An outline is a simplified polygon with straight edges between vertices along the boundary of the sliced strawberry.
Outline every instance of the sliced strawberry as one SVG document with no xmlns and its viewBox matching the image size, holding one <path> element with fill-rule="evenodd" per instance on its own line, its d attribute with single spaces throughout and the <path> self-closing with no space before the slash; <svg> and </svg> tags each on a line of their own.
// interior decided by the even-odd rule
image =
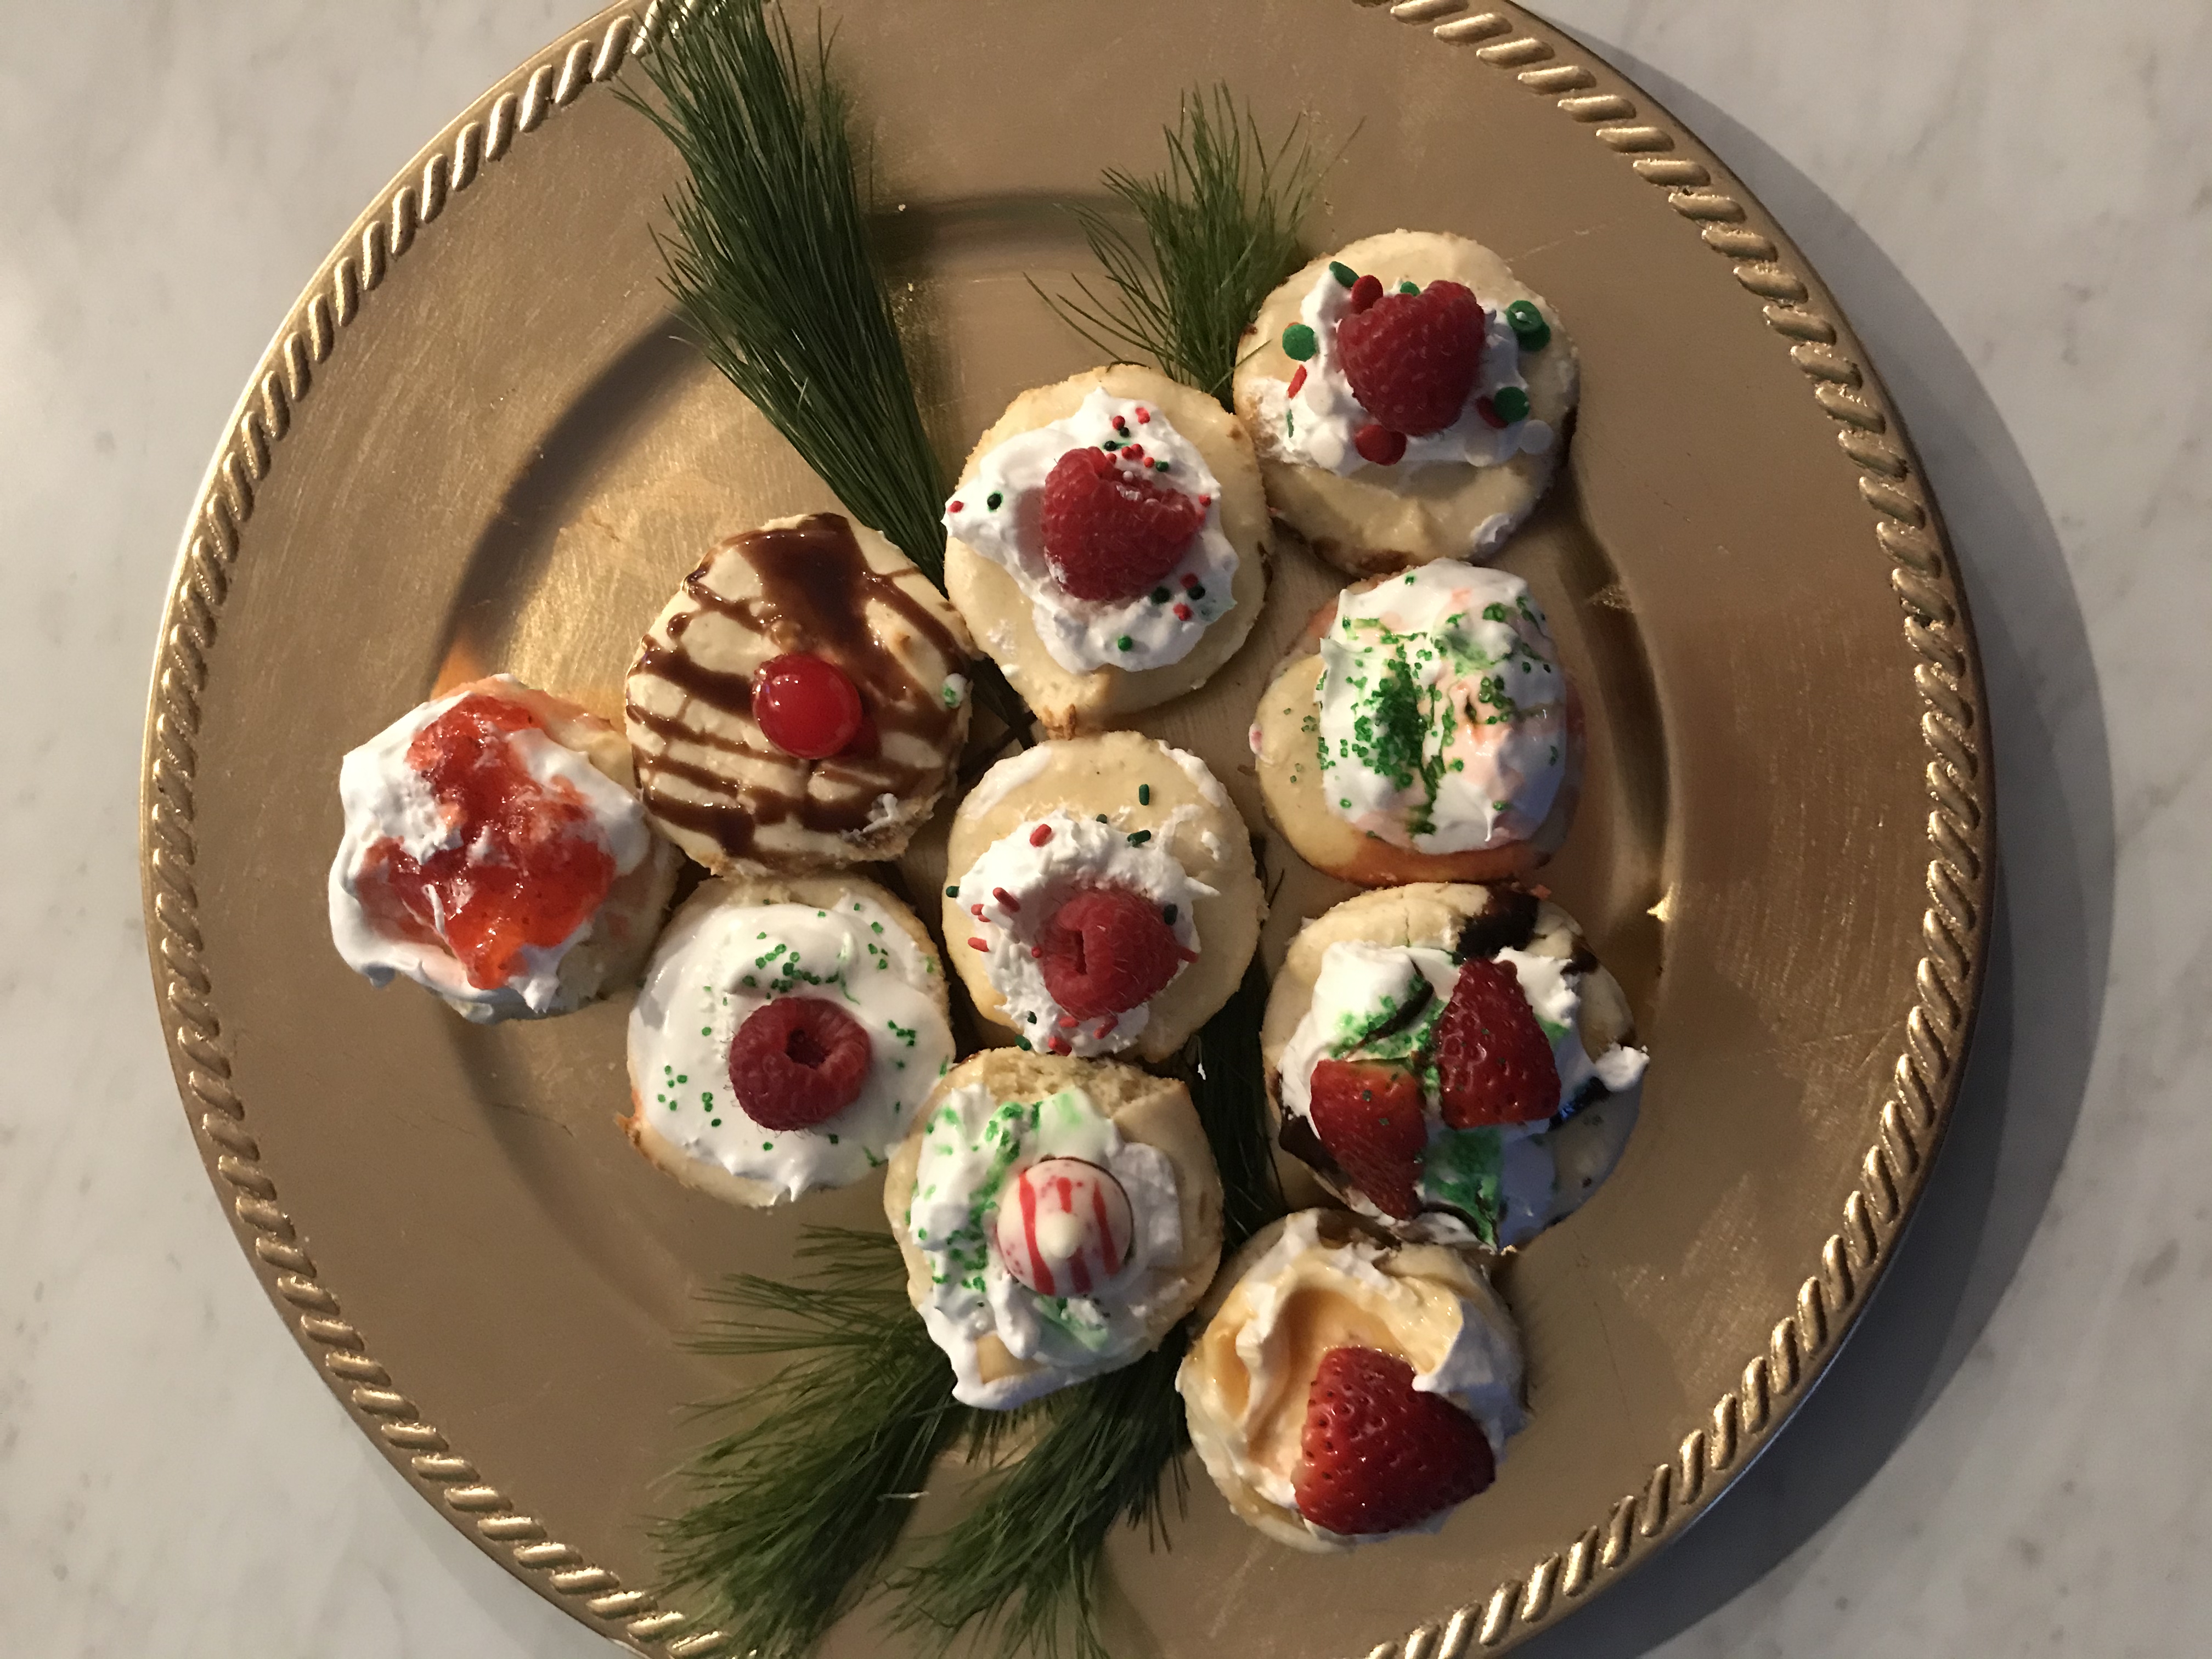
<svg viewBox="0 0 2212 1659">
<path fill-rule="evenodd" d="M 1310 1386 L 1293 1493 L 1304 1519 L 1334 1534 L 1354 1536 L 1395 1533 L 1425 1521 L 1486 1490 L 1495 1476 L 1494 1455 L 1486 1434 L 1474 1419 L 1442 1395 L 1414 1389 L 1413 1366 L 1405 1359 L 1370 1348 L 1346 1345 L 1324 1353 Z"/>
<path fill-rule="evenodd" d="M 1076 598 L 1095 600 L 1127 599 L 1149 591 L 1172 572 L 1205 520 L 1206 510 L 1194 498 L 1150 482 L 1139 470 L 1123 467 L 1102 449 L 1086 447 L 1068 451 L 1054 465 L 1045 480 L 1041 529 L 1043 556 L 1059 583 Z"/>
<path fill-rule="evenodd" d="M 1165 986 L 1193 954 L 1182 949 L 1156 905 L 1146 896 L 1118 887 L 1081 888 L 1061 903 L 1047 925 L 1041 944 L 1041 971 L 1048 989 L 1062 1009 L 1078 1018 L 1118 1014 L 1142 1006 Z"/>
<path fill-rule="evenodd" d="M 1345 374 L 1358 400 L 1383 427 L 1410 436 L 1440 431 L 1456 422 L 1479 374 L 1486 326 L 1483 307 L 1472 291 L 1460 283 L 1438 280 L 1418 294 L 1389 293 L 1341 318 L 1338 325 L 1338 346 Z"/>
<path fill-rule="evenodd" d="M 1436 1053 L 1443 1118 L 1449 1127 L 1465 1128 L 1529 1121 L 1551 1117 L 1560 1107 L 1560 1082 L 1552 1047 L 1510 967 L 1492 958 L 1473 958 L 1461 966 L 1450 1000 L 1438 1024 Z"/>
<path fill-rule="evenodd" d="M 1408 1220 L 1420 1212 L 1419 1159 L 1428 1138 L 1418 1078 L 1402 1068 L 1370 1062 L 1323 1059 L 1315 1064 L 1310 1085 L 1311 1124 L 1323 1147 L 1356 1187 L 1386 1215 Z"/>
<path fill-rule="evenodd" d="M 870 1038 L 857 1021 L 837 1005 L 818 997 L 796 996 L 774 1000 L 756 1011 L 738 1028 L 728 1054 L 728 1075 L 738 1104 L 748 1116 L 766 1129 L 779 1131 L 811 1127 L 836 1115 L 857 1098 L 866 1081 L 872 1058 Z"/>
</svg>

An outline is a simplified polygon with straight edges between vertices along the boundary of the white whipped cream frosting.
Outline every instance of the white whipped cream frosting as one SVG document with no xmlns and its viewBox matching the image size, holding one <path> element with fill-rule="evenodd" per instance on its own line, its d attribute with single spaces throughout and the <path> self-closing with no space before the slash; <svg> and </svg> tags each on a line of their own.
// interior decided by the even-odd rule
<svg viewBox="0 0 2212 1659">
<path fill-rule="evenodd" d="M 1301 304 L 1300 319 L 1314 334 L 1316 349 L 1301 366 L 1306 372 L 1295 396 L 1289 393 L 1290 382 L 1271 380 L 1260 382 L 1261 441 L 1282 459 L 1346 476 L 1371 465 L 1353 447 L 1354 434 L 1375 418 L 1358 401 L 1342 368 L 1336 329 L 1348 309 L 1350 288 L 1325 269 Z M 1477 402 L 1508 386 L 1526 392 L 1517 338 L 1501 311 L 1485 307 L 1486 332 L 1480 366 L 1466 404 L 1453 423 L 1433 434 L 1408 436 L 1405 453 L 1392 467 L 1398 471 L 1440 464 L 1497 465 L 1521 453 L 1540 454 L 1552 448 L 1556 435 L 1547 422 L 1532 416 L 1494 428 L 1478 412 Z M 1389 290 L 1397 281 L 1377 271 Z"/>
<path fill-rule="evenodd" d="M 984 1409 L 1006 1409 L 1134 1359 L 1152 1346 L 1152 1322 L 1182 1293 L 1175 1271 L 1183 1249 L 1176 1174 L 1171 1160 L 1158 1148 L 1127 1139 L 1080 1088 L 1069 1088 L 1034 1101 L 1002 1101 L 980 1083 L 949 1091 L 931 1109 L 923 1135 L 906 1231 L 928 1263 L 932 1283 L 919 1308 L 930 1335 L 954 1364 L 956 1400 Z M 1007 1273 L 994 1243 L 999 1200 L 1023 1170 L 1043 1158 L 1081 1158 L 1112 1174 L 1129 1200 L 1133 1225 L 1133 1244 L 1119 1272 L 1085 1296 L 1051 1296 L 1031 1291 Z M 994 1333 L 1011 1354 L 1039 1368 L 1029 1373 L 986 1381 L 980 1372 L 977 1340 Z"/>
<path fill-rule="evenodd" d="M 1565 775 L 1567 761 L 1566 684 L 1540 611 L 1518 576 L 1458 561 L 1439 560 L 1340 596 L 1335 619 L 1320 641 L 1317 749 L 1324 802 L 1334 815 L 1393 845 L 1437 854 L 1484 849 L 1528 839 L 1548 816 Z"/>
<path fill-rule="evenodd" d="M 884 1164 L 888 1148 L 902 1138 L 954 1054 L 953 1037 L 936 998 L 942 969 L 898 920 L 872 899 L 848 896 L 832 910 L 797 903 L 685 906 L 659 943 L 629 1021 L 629 1062 L 635 1108 L 658 1134 L 690 1156 L 775 1188 L 783 1198 L 848 1184 Z M 870 1041 L 872 1063 L 859 1096 L 842 1110 L 811 1128 L 766 1130 L 748 1115 L 732 1089 L 726 1057 L 739 1026 L 768 1001 L 793 994 L 830 1000 L 861 1024 Z"/>
<path fill-rule="evenodd" d="M 1093 389 L 1072 416 L 1008 438 L 980 458 L 975 476 L 949 501 L 944 520 L 948 532 L 1008 572 L 1030 604 L 1033 628 L 1056 664 L 1074 673 L 1109 666 L 1133 672 L 1170 665 L 1188 654 L 1207 626 L 1230 609 L 1239 556 L 1221 526 L 1220 486 L 1196 445 L 1178 433 L 1161 410 L 1141 400 L 1113 397 L 1102 387 Z M 1042 556 L 1042 520 L 1045 480 L 1058 459 L 1072 450 L 1120 441 L 1116 416 L 1146 456 L 1145 481 L 1206 502 L 1205 518 L 1180 562 L 1157 588 L 1128 600 L 1079 599 L 1062 587 Z M 1006 654 L 996 639 L 987 641 L 995 654 Z"/>
<path fill-rule="evenodd" d="M 428 780 L 407 761 L 410 746 L 422 730 L 468 695 L 489 695 L 473 686 L 419 705 L 341 759 L 338 784 L 344 830 L 327 879 L 327 907 L 334 944 L 345 963 L 380 988 L 398 975 L 422 983 L 471 1020 L 483 1021 L 516 1012 L 543 1014 L 586 1000 L 599 988 L 596 974 L 563 975 L 564 963 L 597 927 L 596 913 L 557 945 L 521 950 L 519 971 L 501 986 L 474 986 L 461 962 L 441 945 L 391 936 L 377 928 L 360 902 L 356 883 L 370 848 L 390 837 L 416 862 L 461 845 L 470 827 L 440 806 Z M 652 849 L 652 834 L 636 795 L 595 769 L 587 758 L 534 725 L 504 735 L 510 754 L 529 775 L 552 793 L 571 796 L 589 815 L 580 830 L 611 855 L 617 881 L 638 867 Z"/>
<path fill-rule="evenodd" d="M 947 938 L 949 950 L 983 950 L 986 976 L 1006 1003 L 1005 1018 L 1018 1027 L 1024 1047 L 1084 1057 L 1119 1052 L 1133 1046 L 1149 1023 L 1149 1003 L 1110 1018 L 1073 1018 L 1053 998 L 1035 952 L 1060 904 L 1079 886 L 1119 887 L 1139 893 L 1175 919 L 1168 924 L 1179 945 L 1194 955 L 1201 948 L 1194 914 L 1197 899 L 1215 896 L 1215 890 L 1191 877 L 1167 848 L 1188 809 L 1178 809 L 1139 841 L 1115 823 L 1076 817 L 1061 809 L 1024 822 L 988 848 L 951 885 L 969 926 L 967 933 Z M 1045 763 L 1041 748 L 1002 763 L 982 780 L 963 811 L 985 810 Z"/>
<path fill-rule="evenodd" d="M 1193 1442 L 1209 1473 L 1249 1520 L 1283 1541 L 1310 1548 L 1340 1548 L 1395 1534 L 1350 1538 L 1316 1526 L 1297 1512 L 1295 1463 L 1257 1455 L 1261 1445 L 1296 1447 L 1319 1353 L 1305 1352 L 1291 1312 L 1301 1297 L 1338 1297 L 1387 1329 L 1396 1354 L 1413 1367 L 1415 1389 L 1446 1397 L 1477 1420 L 1498 1461 L 1527 1419 L 1521 1403 L 1523 1364 L 1519 1338 L 1501 1302 L 1469 1271 L 1427 1246 L 1399 1250 L 1363 1236 L 1331 1244 L 1320 1235 L 1323 1212 L 1307 1210 L 1289 1216 L 1277 1238 L 1243 1272 L 1179 1370 L 1178 1387 L 1186 1400 Z M 1226 1377 L 1210 1348 L 1222 1331 L 1231 1333 L 1242 1379 Z M 1432 1534 L 1444 1524 L 1449 1511 L 1403 1530 Z M 1421 1270 L 1449 1263 L 1450 1278 Z M 1267 1506 L 1255 1514 L 1250 1496 Z"/>
<path fill-rule="evenodd" d="M 1360 1194 L 1348 1195 L 1355 1210 L 1401 1232 L 1457 1243 L 1485 1243 L 1502 1249 L 1526 1242 L 1557 1217 L 1559 1170 L 1553 1137 L 1562 1124 L 1557 1117 L 1468 1130 L 1450 1130 L 1442 1120 L 1439 1080 L 1433 1060 L 1434 1033 L 1461 971 L 1449 951 L 1437 947 L 1343 940 L 1327 947 L 1316 981 L 1312 1004 L 1285 1047 L 1279 1066 L 1279 1095 L 1284 1111 L 1311 1124 L 1310 1075 L 1319 1060 L 1354 1054 L 1416 1066 L 1422 1083 L 1429 1139 L 1418 1191 L 1425 1203 L 1447 1205 L 1491 1221 L 1491 1237 L 1470 1229 L 1455 1215 L 1429 1212 L 1411 1224 L 1384 1216 Z M 1644 1048 L 1615 1043 L 1592 1059 L 1582 1037 L 1580 974 L 1566 958 L 1505 948 L 1494 959 L 1510 967 L 1550 1042 L 1560 1083 L 1559 1110 L 1571 1109 L 1594 1079 L 1608 1097 L 1626 1096 L 1638 1088 L 1650 1058 Z M 1419 996 L 1422 980 L 1432 993 L 1425 1009 L 1401 1030 L 1368 1042 L 1364 1036 Z"/>
</svg>

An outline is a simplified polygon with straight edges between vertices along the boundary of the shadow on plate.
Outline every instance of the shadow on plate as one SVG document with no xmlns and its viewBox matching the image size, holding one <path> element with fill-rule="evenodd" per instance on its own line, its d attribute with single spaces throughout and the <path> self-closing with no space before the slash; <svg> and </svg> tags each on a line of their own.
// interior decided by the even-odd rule
<svg viewBox="0 0 2212 1659">
<path fill-rule="evenodd" d="M 1599 53 L 1650 90 L 1719 154 L 1784 226 L 1838 297 L 1905 421 L 1942 509 L 1972 606 L 1997 754 L 2000 858 L 1979 1024 L 1948 1136 L 1893 1265 L 1815 1393 L 1727 1495 L 1643 1571 L 1519 1650 L 1531 1659 L 1624 1659 L 1644 1653 L 1717 1608 L 1791 1555 L 1846 1504 L 1896 1450 L 1972 1351 L 2014 1273 L 2047 1203 L 2078 1115 L 2099 1023 L 2111 942 L 2115 836 L 2105 715 L 2084 624 L 2056 533 L 2018 447 L 1966 356 L 1895 265 L 1836 204 L 1759 138 L 1664 74 L 1610 46 Z"/>
</svg>

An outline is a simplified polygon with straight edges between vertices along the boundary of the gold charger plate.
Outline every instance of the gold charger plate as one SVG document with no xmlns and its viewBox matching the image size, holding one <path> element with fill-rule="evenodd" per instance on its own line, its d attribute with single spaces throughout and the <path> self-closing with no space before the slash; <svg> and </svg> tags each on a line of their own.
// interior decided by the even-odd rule
<svg viewBox="0 0 2212 1659">
<path fill-rule="evenodd" d="M 1571 323 L 1585 386 L 1568 473 L 1506 561 L 1535 584 L 1589 705 L 1590 779 L 1572 838 L 1546 878 L 1627 986 L 1654 1055 L 1642 1121 L 1621 1170 L 1583 1212 L 1519 1255 L 1505 1278 L 1528 1341 L 1531 1419 L 1492 1489 L 1437 1536 L 1322 1560 L 1284 1551 L 1237 1522 L 1201 1474 L 1169 1552 L 1126 1534 L 1110 1552 L 1109 1632 L 1126 1653 L 1444 1656 L 1510 1645 L 1608 1584 L 1710 1504 L 1803 1396 L 1865 1300 L 1915 1198 L 1954 1094 L 1984 957 L 1991 795 L 1974 647 L 1933 505 L 1893 413 L 1820 281 L 1727 171 L 1638 89 L 1527 15 L 1446 0 L 1292 0 L 1185 10 L 1169 31 L 1032 0 L 925 6 L 841 5 L 837 57 L 872 133 L 886 238 L 933 430 L 950 465 L 1012 394 L 1091 360 L 1024 285 L 1086 264 L 1060 203 L 1094 195 L 1102 167 L 1154 167 L 1182 87 L 1226 78 L 1277 131 L 1301 109 L 1344 151 L 1307 234 L 1316 248 L 1401 225 L 1462 229 L 1497 248 Z M 212 1178 L 268 1290 L 334 1389 L 401 1471 L 500 1564 L 594 1627 L 650 1654 L 704 1655 L 733 1644 L 656 1597 L 645 1517 L 679 1504 L 665 1478 L 698 1433 L 682 1408 L 730 1388 L 732 1370 L 680 1347 L 700 1288 L 733 1267 L 778 1272 L 799 1222 L 866 1218 L 872 1186 L 779 1215 L 737 1214 L 646 1168 L 622 1139 L 623 1000 L 542 1024 L 471 1028 L 411 988 L 372 993 L 330 949 L 321 884 L 337 833 L 337 757 L 455 673 L 495 665 L 611 710 L 637 634 L 715 535 L 830 499 L 758 416 L 675 337 L 651 242 L 673 158 L 609 88 L 657 27 L 640 3 L 607 9 L 486 94 L 380 197 L 315 276 L 250 383 L 185 532 L 156 660 L 144 758 L 143 882 L 155 977 L 173 1066 Z M 1274 653 L 1335 579 L 1286 554 L 1255 639 L 1211 687 L 1145 725 L 1206 754 L 1260 827 L 1243 730 Z M 1270 953 L 1338 891 L 1270 843 Z M 866 1612 L 832 1636 L 831 1653 L 876 1651 Z"/>
</svg>

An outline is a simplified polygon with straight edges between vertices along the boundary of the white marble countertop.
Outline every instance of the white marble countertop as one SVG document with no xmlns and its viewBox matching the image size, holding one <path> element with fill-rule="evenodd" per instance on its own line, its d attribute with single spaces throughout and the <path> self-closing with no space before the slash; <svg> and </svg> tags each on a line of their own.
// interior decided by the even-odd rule
<svg viewBox="0 0 2212 1659">
<path fill-rule="evenodd" d="M 2212 405 L 2203 368 L 2212 348 L 2212 14 L 2170 0 L 2100 6 L 1554 0 L 1548 11 L 1665 101 L 1749 182 L 1839 294 L 1911 423 L 1969 578 L 1997 724 L 2005 861 L 1996 957 L 1970 1084 L 1914 1232 L 1826 1386 L 1724 1503 L 1649 1568 L 1527 1650 L 1534 1656 L 2172 1655 L 2212 1644 L 2212 1581 L 2197 1569 L 2212 1449 L 2196 1418 L 2212 1394 L 2212 1101 L 2201 1079 L 2212 977 L 2212 703 L 2192 675 L 2212 614 Z M 387 1469 L 272 1317 L 200 1175 L 151 1019 L 136 886 L 136 757 L 154 624 L 179 526 L 243 377 L 301 283 L 361 205 L 457 108 L 582 12 L 582 0 L 382 0 L 343 7 L 271 0 L 53 8 L 0 0 L 10 46 L 0 64 L 0 683 L 22 708 L 8 729 L 0 905 L 12 950 L 0 999 L 0 1652 L 59 1655 L 584 1656 L 605 1646 L 492 1566 Z"/>
</svg>

